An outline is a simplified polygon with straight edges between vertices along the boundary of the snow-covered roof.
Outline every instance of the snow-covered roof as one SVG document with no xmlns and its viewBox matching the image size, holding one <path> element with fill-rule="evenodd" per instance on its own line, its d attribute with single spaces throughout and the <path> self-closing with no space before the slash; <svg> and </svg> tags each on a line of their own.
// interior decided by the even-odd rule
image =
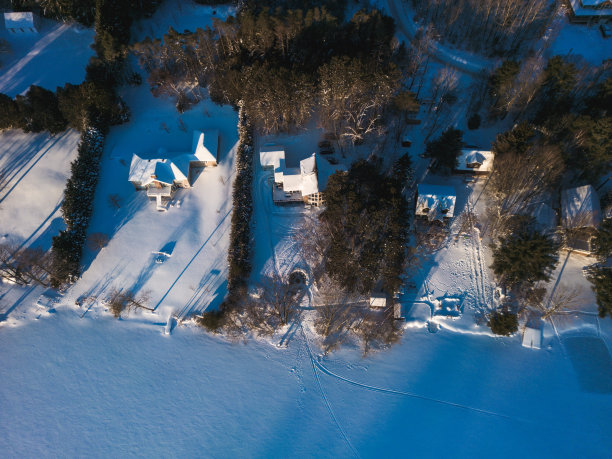
<svg viewBox="0 0 612 459">
<path fill-rule="evenodd" d="M 611 2 L 604 0 L 570 0 L 570 2 L 574 15 L 579 17 L 600 16 L 606 17 L 607 16 L 612 16 L 612 6 Z"/>
<path fill-rule="evenodd" d="M 386 305 L 386 294 L 383 292 L 373 292 L 370 297 L 370 306 L 373 307 L 385 307 Z"/>
<path fill-rule="evenodd" d="M 270 144 L 266 144 L 260 148 L 260 163 L 262 167 L 279 167 L 281 160 L 285 160 L 285 153 L 283 145 Z"/>
<path fill-rule="evenodd" d="M 581 0 L 581 2 L 583 6 L 594 7 L 602 5 L 606 3 L 609 3 L 610 0 Z"/>
<path fill-rule="evenodd" d="M 26 29 L 35 28 L 34 20 L 34 16 L 32 12 L 10 12 L 4 13 L 4 17 L 5 25 L 6 29 Z"/>
<path fill-rule="evenodd" d="M 304 197 L 319 192 L 319 181 L 317 171 L 317 166 L 316 153 L 300 161 L 299 167 L 295 168 L 290 168 L 286 167 L 285 158 L 285 151 L 281 145 L 267 144 L 260 148 L 260 163 L 262 167 L 274 167 L 274 179 L 276 183 L 283 183 L 283 191 L 292 192 L 300 191 Z"/>
<path fill-rule="evenodd" d="M 209 131 L 194 131 L 193 135 L 192 150 L 194 156 L 200 161 L 204 161 L 208 162 L 217 161 L 217 157 L 219 137 L 219 130 L 211 130 Z"/>
<path fill-rule="evenodd" d="M 522 346 L 534 349 L 541 349 L 542 337 L 542 328 L 536 328 L 526 327 L 523 334 L 522 342 Z"/>
<path fill-rule="evenodd" d="M 319 184 L 317 174 L 316 159 L 316 155 L 314 154 L 303 160 L 300 163 L 300 167 L 302 183 L 302 195 L 307 196 L 319 192 Z"/>
<path fill-rule="evenodd" d="M 155 180 L 168 185 L 172 185 L 176 181 L 183 181 L 187 180 L 189 164 L 189 157 L 193 155 L 182 155 L 178 157 L 176 163 L 167 159 L 141 159 L 138 155 L 134 154 L 131 162 L 128 180 L 141 186 L 147 186 Z"/>
<path fill-rule="evenodd" d="M 494 154 L 490 151 L 469 149 L 463 149 L 458 158 L 456 170 L 463 171 L 489 172 L 492 170 Z M 468 165 L 473 166 L 477 167 L 469 167 Z"/>
<path fill-rule="evenodd" d="M 283 189 L 288 192 L 295 191 L 302 191 L 302 177 L 301 172 L 299 168 L 285 168 L 283 172 Z"/>
<path fill-rule="evenodd" d="M 562 222 L 564 227 L 571 228 L 598 227 L 601 222 L 601 214 L 599 198 L 594 188 L 590 185 L 586 185 L 580 187 L 564 190 L 561 197 L 562 215 Z"/>
<path fill-rule="evenodd" d="M 445 217 L 449 218 L 454 216 L 454 211 L 456 200 L 456 193 L 454 188 L 450 186 L 423 184 L 419 184 L 416 210 L 416 215 L 426 216 L 431 220 L 437 219 L 441 220 Z"/>
<path fill-rule="evenodd" d="M 274 171 L 274 179 L 276 183 L 283 183 L 284 180 L 283 175 L 283 171 L 285 168 L 285 153 L 283 145 L 271 144 L 266 144 L 260 148 L 260 163 L 263 168 L 272 167 Z"/>
</svg>

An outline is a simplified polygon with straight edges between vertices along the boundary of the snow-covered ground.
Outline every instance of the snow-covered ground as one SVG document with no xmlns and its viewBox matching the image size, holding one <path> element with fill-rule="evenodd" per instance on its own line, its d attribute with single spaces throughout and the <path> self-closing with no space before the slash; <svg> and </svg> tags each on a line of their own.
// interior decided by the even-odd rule
<svg viewBox="0 0 612 459">
<path fill-rule="evenodd" d="M 101 251 L 86 249 L 84 275 L 57 303 L 35 302 L 43 289 L 0 284 L 0 313 L 7 316 L 0 324 L 0 406 L 1 456 L 11 457 L 83 456 L 342 457 L 449 457 L 608 457 L 612 446 L 608 423 L 612 414 L 612 321 L 595 317 L 596 303 L 580 268 L 593 261 L 572 253 L 565 264 L 564 253 L 550 286 L 575 282 L 585 286 L 583 311 L 558 317 L 545 325 L 542 351 L 520 347 L 520 334 L 507 338 L 492 337 L 486 326 L 475 324 L 475 315 L 493 302 L 493 280 L 489 271 L 490 251 L 477 228 L 456 240 L 452 225 L 450 239 L 413 275 L 417 288 L 402 297 L 407 315 L 421 318 L 410 322 L 399 345 L 365 357 L 350 345 L 326 357 L 319 354 L 308 322 L 294 328 L 287 347 L 274 345 L 279 340 L 233 343 L 205 333 L 190 322 L 181 322 L 167 335 L 164 331 L 168 315 L 175 311 L 181 316 L 217 306 L 224 295 L 237 115 L 232 109 L 203 102 L 180 116 L 168 100 L 152 98 L 146 85 L 120 90 L 133 113 L 129 124 L 112 128 L 106 142 L 90 233 L 105 233 L 111 240 Z M 0 234 L 10 241 L 47 246 L 60 227 L 59 203 L 79 135 L 71 131 L 54 137 L 8 131 L 1 134 L 0 170 L 8 171 L 0 188 Z M 131 154 L 151 158 L 189 151 L 194 129 L 220 129 L 221 137 L 220 166 L 203 170 L 190 190 L 180 190 L 166 213 L 161 213 L 126 181 Z M 255 159 L 255 254 L 252 281 L 275 272 L 285 274 L 304 264 L 293 237 L 301 219 L 316 213 L 315 209 L 273 206 L 268 173 L 261 172 Z M 134 25 L 136 36 L 161 35 L 171 25 L 177 30 L 210 24 L 213 9 L 186 2 L 166 2 L 151 20 Z M 137 312 L 116 321 L 101 302 L 113 287 L 149 293 L 154 312 Z M 467 184 L 462 179 L 430 176 L 426 180 L 454 185 L 457 191 L 457 215 L 468 207 L 484 216 L 484 180 Z M 285 144 L 289 158 L 296 161 L 316 151 L 321 132 L 313 130 L 303 135 L 260 140 Z M 432 320 L 430 306 L 461 301 L 464 313 L 456 319 L 437 315 L 438 333 L 430 333 L 424 322 Z M 427 161 L 417 156 L 424 150 L 424 125 L 411 128 L 411 153 L 418 175 L 427 173 Z M 501 124 L 465 133 L 466 142 L 488 148 Z M 41 76 L 25 65 L 18 84 L 24 89 Z M 453 108 L 452 122 L 464 130 L 462 99 Z M 459 94 L 470 85 L 470 76 L 461 76 Z M 76 75 L 68 65 L 58 85 Z M 369 154 L 367 147 L 347 155 L 352 158 Z M 160 259 L 157 252 L 171 253 Z"/>
<path fill-rule="evenodd" d="M 445 332 L 409 331 L 399 346 L 362 360 L 358 351 L 346 349 L 329 357 L 311 356 L 304 337 L 298 332 L 288 348 L 279 349 L 264 343 L 233 344 L 202 333 L 200 329 L 180 327 L 168 339 L 156 324 L 112 320 L 108 317 L 82 319 L 71 309 L 57 309 L 57 313 L 19 328 L 3 328 L 0 334 L 2 381 L 0 388 L 0 426 L 3 432 L 3 455 L 10 457 L 71 456 L 225 456 L 258 457 L 318 456 L 405 457 L 517 457 L 607 457 L 612 445 L 608 432 L 612 395 L 582 390 L 571 360 L 555 340 L 549 349 L 534 351 L 520 347 L 518 338 L 498 339 Z M 588 369 L 610 379 L 610 374 L 592 366 Z"/>
<path fill-rule="evenodd" d="M 24 92 L 33 84 L 54 91 L 57 86 L 62 86 L 66 83 L 79 84 L 84 80 L 86 65 L 94 52 L 90 47 L 93 43 L 94 31 L 76 24 L 60 23 L 42 18 L 39 33 L 26 33 L 22 34 L 10 33 L 4 28 L 4 21 L 0 21 L 0 38 L 6 40 L 11 50 L 8 54 L 0 54 L 0 92 L 13 97 Z"/>
</svg>

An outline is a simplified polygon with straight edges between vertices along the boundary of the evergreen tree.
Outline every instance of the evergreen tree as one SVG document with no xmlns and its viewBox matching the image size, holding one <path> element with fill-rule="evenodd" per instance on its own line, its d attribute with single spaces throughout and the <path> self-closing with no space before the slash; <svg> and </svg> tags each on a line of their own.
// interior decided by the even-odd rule
<svg viewBox="0 0 612 459">
<path fill-rule="evenodd" d="M 0 130 L 10 128 L 23 128 L 23 121 L 24 121 L 17 104 L 12 98 L 4 94 L 0 93 Z"/>
<path fill-rule="evenodd" d="M 612 116 L 612 77 L 609 77 L 600 84 L 595 95 L 587 100 L 587 109 L 585 113 L 594 116 L 598 114 L 601 116 Z"/>
<path fill-rule="evenodd" d="M 382 280 L 384 288 L 390 292 L 395 292 L 401 283 L 400 275 L 403 271 L 409 227 L 408 205 L 401 191 L 411 177 L 411 169 L 408 156 L 403 156 L 396 163 L 390 176 L 385 176 L 378 161 L 359 161 L 353 164 L 347 173 L 336 173 L 330 177 L 325 193 L 326 207 L 320 215 L 324 230 L 328 232 L 326 238 L 331 241 L 326 258 L 326 269 L 329 276 L 349 291 L 356 291 L 366 294 L 370 292 L 378 281 Z"/>
<path fill-rule="evenodd" d="M 571 136 L 572 153 L 570 158 L 572 163 L 578 170 L 582 170 L 584 175 L 590 180 L 594 180 L 608 173 L 612 170 L 612 117 L 608 117 L 592 118 L 587 115 L 582 115 L 574 119 L 569 128 L 568 132 Z"/>
<path fill-rule="evenodd" d="M 547 65 L 544 71 L 544 82 L 541 88 L 540 95 L 538 102 L 540 108 L 535 119 L 540 124 L 546 123 L 549 125 L 554 126 L 559 118 L 568 113 L 573 104 L 573 94 L 577 79 L 577 68 L 573 63 L 565 61 L 562 56 L 554 56 L 548 60 Z"/>
<path fill-rule="evenodd" d="M 504 60 L 501 65 L 492 74 L 489 80 L 489 93 L 494 98 L 498 98 L 511 87 L 514 80 L 520 69 L 520 62 L 511 60 Z"/>
<path fill-rule="evenodd" d="M 492 332 L 498 335 L 505 336 L 510 336 L 518 330 L 518 319 L 517 314 L 509 312 L 507 309 L 502 311 L 493 311 L 489 317 L 488 324 Z"/>
<path fill-rule="evenodd" d="M 130 2 L 122 0 L 96 0 L 95 25 L 96 35 L 95 46 L 99 58 L 107 62 L 112 62 L 124 57 L 126 52 L 126 47 L 129 41 L 131 20 L 131 11 Z"/>
<path fill-rule="evenodd" d="M 523 231 L 500 239 L 499 243 L 494 247 L 492 269 L 499 279 L 501 284 L 511 287 L 520 284 L 532 284 L 538 281 L 548 281 L 558 261 L 558 245 L 548 236 L 535 232 Z"/>
<path fill-rule="evenodd" d="M 606 267 L 601 267 L 595 269 L 589 276 L 589 280 L 592 284 L 596 295 L 596 299 L 599 309 L 599 316 L 603 318 L 607 315 L 612 319 L 612 268 Z"/>
<path fill-rule="evenodd" d="M 599 260 L 604 261 L 611 257 L 612 257 L 612 219 L 605 219 L 598 229 L 596 234 L 592 241 L 593 251 L 594 254 Z"/>
<path fill-rule="evenodd" d="M 40 132 L 45 130 L 55 134 L 65 130 L 67 123 L 63 117 L 59 109 L 56 95 L 52 92 L 38 86 L 32 85 L 28 90 L 24 96 L 19 95 L 15 98 L 23 121 L 23 128 L 25 132 Z"/>
<path fill-rule="evenodd" d="M 463 147 L 462 131 L 452 128 L 445 130 L 439 138 L 426 144 L 426 155 L 436 160 L 435 169 L 449 172 L 457 167 L 457 159 Z"/>
<path fill-rule="evenodd" d="M 502 155 L 508 153 L 515 153 L 521 155 L 527 152 L 536 133 L 534 126 L 526 121 L 522 121 L 522 122 L 514 126 L 511 130 L 501 134 L 498 134 L 492 148 L 496 155 Z"/>
<path fill-rule="evenodd" d="M 126 121 L 129 116 L 128 110 L 112 89 L 90 82 L 84 82 L 79 85 L 66 84 L 63 88 L 57 88 L 58 106 L 64 117 L 73 128 L 84 131 L 90 123 L 105 131 L 110 125 L 119 124 Z"/>
<path fill-rule="evenodd" d="M 499 67 L 494 71 L 489 80 L 489 93 L 493 100 L 492 115 L 503 117 L 507 114 L 509 96 L 514 84 L 515 79 L 519 72 L 520 68 L 520 62 L 509 60 L 505 60 L 500 67 Z"/>
</svg>

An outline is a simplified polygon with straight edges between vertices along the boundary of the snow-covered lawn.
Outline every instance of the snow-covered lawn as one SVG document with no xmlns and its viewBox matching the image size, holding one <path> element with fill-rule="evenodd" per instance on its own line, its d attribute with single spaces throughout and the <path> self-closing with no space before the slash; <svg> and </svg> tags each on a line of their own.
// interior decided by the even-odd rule
<svg viewBox="0 0 612 459">
<path fill-rule="evenodd" d="M 37 134 L 26 134 L 18 130 L 8 130 L 0 133 L 1 154 L 0 159 L 0 232 L 4 242 L 37 246 L 46 249 L 50 247 L 51 236 L 64 226 L 59 210 L 63 196 L 63 190 L 66 180 L 70 173 L 70 162 L 75 158 L 79 135 L 77 131 L 69 130 L 52 137 L 45 133 Z"/>
<path fill-rule="evenodd" d="M 36 34 L 19 34 L 9 33 L 4 27 L 4 22 L 0 21 L 0 37 L 8 42 L 10 49 L 9 54 L 0 54 L 0 92 L 12 97 L 26 91 L 30 85 L 38 85 L 55 92 L 56 86 L 62 86 L 66 83 L 79 84 L 84 80 L 86 66 L 94 51 L 90 47 L 93 43 L 94 31 L 77 24 L 59 23 L 49 20 L 41 20 L 40 32 Z"/>
<path fill-rule="evenodd" d="M 86 269 L 82 278 L 69 292 L 65 301 L 70 302 L 79 298 L 96 297 L 100 300 L 113 288 L 129 289 L 136 293 L 150 292 L 149 306 L 155 308 L 164 321 L 170 312 L 175 311 L 182 316 L 218 305 L 225 295 L 227 264 L 226 260 L 232 207 L 231 193 L 234 153 L 237 140 L 237 114 L 229 107 L 218 107 L 210 103 L 201 103 L 182 115 L 178 114 L 170 101 L 152 97 L 147 87 L 126 89 L 123 95 L 133 111 L 130 123 L 112 129 L 107 139 L 89 233 L 103 233 L 110 238 L 110 243 L 99 252 L 88 250 L 84 258 Z M 131 156 L 135 153 L 144 158 L 171 157 L 182 152 L 191 152 L 193 130 L 219 129 L 220 133 L 219 166 L 205 168 L 195 179 L 192 188 L 178 190 L 166 212 L 157 212 L 154 201 L 149 200 L 144 191 L 137 191 L 127 180 Z M 167 252 L 170 256 L 159 258 L 157 252 Z"/>
<path fill-rule="evenodd" d="M 46 250 L 50 248 L 52 237 L 65 227 L 60 210 L 66 180 L 70 174 L 70 163 L 76 156 L 76 148 L 80 136 L 78 132 L 70 130 L 52 137 L 45 133 L 37 134 L 28 134 L 15 130 L 8 130 L 0 133 L 0 243 L 16 247 L 31 247 Z M 31 317 L 30 309 L 34 309 L 34 316 L 39 315 L 33 305 L 42 288 L 34 286 L 23 288 L 0 281 L 0 324 L 8 315 L 10 323 L 15 323 L 26 317 Z"/>
</svg>

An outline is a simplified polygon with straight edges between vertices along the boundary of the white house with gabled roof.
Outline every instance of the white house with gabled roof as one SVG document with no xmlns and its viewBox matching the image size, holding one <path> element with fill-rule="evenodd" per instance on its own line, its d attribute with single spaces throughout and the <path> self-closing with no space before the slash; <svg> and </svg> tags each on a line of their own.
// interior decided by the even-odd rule
<svg viewBox="0 0 612 459">
<path fill-rule="evenodd" d="M 146 190 L 148 197 L 156 199 L 158 210 L 165 210 L 162 205 L 163 201 L 170 199 L 178 188 L 191 188 L 193 170 L 204 166 L 208 167 L 217 165 L 217 157 L 219 141 L 219 132 L 215 131 L 195 131 L 193 136 L 192 153 L 179 153 L 170 158 L 144 159 L 134 153 L 131 160 L 128 180 L 132 183 L 137 190 Z"/>
<path fill-rule="evenodd" d="M 260 163 L 263 170 L 274 171 L 273 201 L 277 204 L 303 202 L 310 205 L 318 206 L 323 204 L 323 192 L 329 178 L 334 172 L 347 170 L 344 165 L 332 165 L 321 159 L 315 153 L 299 162 L 299 167 L 287 167 L 284 147 L 276 144 L 267 144 L 260 148 Z"/>
</svg>

